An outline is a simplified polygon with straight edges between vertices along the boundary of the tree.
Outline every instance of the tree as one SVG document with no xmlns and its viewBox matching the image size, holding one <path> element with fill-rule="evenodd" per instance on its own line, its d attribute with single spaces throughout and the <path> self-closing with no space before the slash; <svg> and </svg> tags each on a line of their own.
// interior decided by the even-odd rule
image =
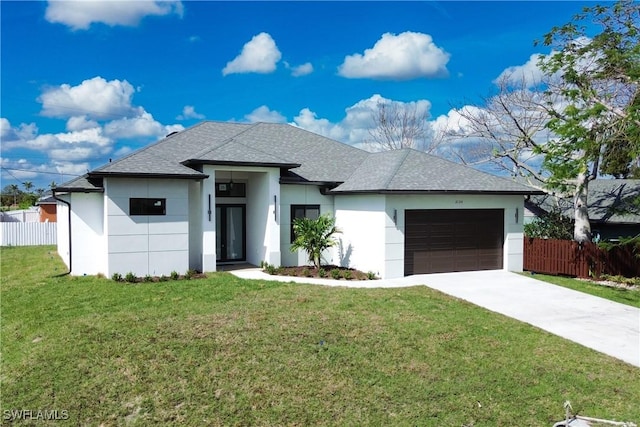
<svg viewBox="0 0 640 427">
<path fill-rule="evenodd" d="M 438 146 L 431 137 L 431 130 L 428 123 L 428 110 L 417 103 L 408 103 L 404 104 L 388 101 L 379 101 L 376 105 L 376 109 L 371 116 L 374 126 L 369 131 L 370 138 L 364 142 L 376 151 L 384 151 L 411 148 L 428 152 L 432 151 Z"/>
<path fill-rule="evenodd" d="M 501 168 L 509 170 L 512 175 L 526 177 L 532 185 L 553 196 L 573 199 L 575 223 L 573 239 L 580 242 L 591 240 L 587 198 L 589 181 L 597 177 L 604 153 L 613 151 L 617 140 L 623 138 L 631 159 L 640 153 L 639 138 L 632 138 L 640 122 L 640 69 L 640 45 L 638 26 L 640 7 L 632 2 L 622 1 L 609 8 L 598 6 L 587 8 L 571 22 L 561 27 L 554 28 L 545 36 L 544 44 L 555 48 L 549 56 L 541 56 L 538 65 L 543 77 L 534 79 L 504 75 L 498 81 L 498 92 L 485 100 L 480 107 L 467 107 L 457 110 L 463 122 L 452 135 L 475 139 L 483 149 L 483 154 Z M 577 25 L 588 18 L 602 26 L 602 32 L 590 40 L 587 36 L 585 26 Z"/>
<path fill-rule="evenodd" d="M 33 183 L 30 181 L 26 181 L 24 182 L 23 183 L 23 187 L 24 187 L 26 192 L 29 193 L 30 193 L 32 188 L 33 188 Z"/>
<path fill-rule="evenodd" d="M 295 218 L 293 225 L 293 229 L 295 237 L 290 249 L 294 252 L 300 249 L 304 250 L 307 254 L 309 259 L 318 270 L 321 266 L 321 262 L 322 252 L 327 249 L 336 245 L 337 241 L 333 238 L 333 234 L 340 233 L 339 229 L 335 227 L 335 218 L 325 215 L 320 215 L 317 219 L 303 218 Z"/>
<path fill-rule="evenodd" d="M 539 68 L 549 76 L 560 75 L 558 79 L 551 79 L 546 93 L 562 96 L 562 104 L 547 102 L 547 110 L 551 117 L 547 126 L 557 137 L 536 151 L 544 155 L 543 166 L 552 174 L 547 185 L 564 190 L 568 187 L 573 188 L 575 220 L 574 239 L 581 242 L 591 240 L 591 234 L 587 209 L 588 182 L 597 176 L 602 153 L 608 142 L 620 138 L 624 138 L 631 128 L 640 126 L 640 108 L 637 101 L 640 95 L 640 6 L 632 1 L 624 0 L 609 7 L 599 6 L 588 7 L 571 22 L 559 27 L 554 27 L 544 38 L 543 44 L 555 48 L 555 52 L 540 61 Z M 591 21 L 601 26 L 603 30 L 592 38 L 587 37 L 585 21 Z M 636 155 L 640 154 L 640 147 L 637 141 L 631 141 L 630 152 Z"/>
<path fill-rule="evenodd" d="M 14 184 L 10 184 L 9 187 L 10 194 L 14 195 L 13 196 L 13 205 L 17 205 L 17 195 L 18 195 L 20 191 L 18 185 Z"/>
</svg>

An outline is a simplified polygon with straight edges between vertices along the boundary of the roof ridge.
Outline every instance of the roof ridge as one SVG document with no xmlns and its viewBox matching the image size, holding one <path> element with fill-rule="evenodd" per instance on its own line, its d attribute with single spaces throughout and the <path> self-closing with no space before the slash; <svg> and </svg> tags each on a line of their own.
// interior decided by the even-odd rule
<svg viewBox="0 0 640 427">
<path fill-rule="evenodd" d="M 388 188 L 388 186 L 391 182 L 407 159 L 410 153 L 411 153 L 411 149 L 407 148 L 403 148 L 399 151 L 405 151 L 404 155 L 402 159 L 394 170 L 390 175 L 390 176 L 385 183 L 384 182 L 383 188 Z"/>
<path fill-rule="evenodd" d="M 184 159 L 181 163 L 187 160 L 193 159 L 197 159 L 199 157 L 216 150 L 225 146 L 229 144 L 238 136 L 244 133 L 257 126 L 260 122 L 250 124 L 246 124 L 247 128 L 237 133 L 223 141 L 222 143 L 214 148 L 206 148 L 192 155 L 188 158 Z M 224 122 L 217 122 L 220 123 L 226 123 Z M 241 124 L 240 122 L 236 124 Z"/>
</svg>

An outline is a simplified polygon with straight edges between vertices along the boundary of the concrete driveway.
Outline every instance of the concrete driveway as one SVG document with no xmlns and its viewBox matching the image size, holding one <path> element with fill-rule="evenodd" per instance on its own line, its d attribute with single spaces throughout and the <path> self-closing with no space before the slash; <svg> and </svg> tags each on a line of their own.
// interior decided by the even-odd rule
<svg viewBox="0 0 640 427">
<path fill-rule="evenodd" d="M 530 324 L 549 332 L 624 361 L 640 368 L 640 309 L 550 284 L 522 275 L 502 270 L 421 275 L 415 275 L 397 279 L 369 281 L 339 281 L 335 280 L 270 276 L 255 268 L 232 271 L 237 276 L 249 279 L 278 280 L 334 286 L 363 287 L 401 287 L 424 285 L 490 310 Z"/>
</svg>

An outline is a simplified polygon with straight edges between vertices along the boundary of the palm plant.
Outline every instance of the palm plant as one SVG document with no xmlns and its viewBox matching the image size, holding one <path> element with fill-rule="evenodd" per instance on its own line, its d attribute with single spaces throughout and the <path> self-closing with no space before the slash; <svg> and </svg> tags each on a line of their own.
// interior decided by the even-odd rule
<svg viewBox="0 0 640 427">
<path fill-rule="evenodd" d="M 293 229 L 295 237 L 290 249 L 294 252 L 300 249 L 304 250 L 315 267 L 319 269 L 321 265 L 322 252 L 327 249 L 337 244 L 337 242 L 332 235 L 342 232 L 335 226 L 335 218 L 325 214 L 320 216 L 316 219 L 302 218 L 295 219 L 293 223 Z"/>
</svg>

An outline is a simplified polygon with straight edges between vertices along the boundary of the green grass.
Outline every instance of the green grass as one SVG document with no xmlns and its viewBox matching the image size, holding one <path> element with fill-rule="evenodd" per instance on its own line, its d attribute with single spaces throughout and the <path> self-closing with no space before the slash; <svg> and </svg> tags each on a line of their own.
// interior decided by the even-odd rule
<svg viewBox="0 0 640 427">
<path fill-rule="evenodd" d="M 589 416 L 640 422 L 640 369 L 526 325 L 423 287 L 400 289 L 348 289 L 240 279 L 226 273 L 212 274 L 208 279 L 129 284 L 92 277 L 53 277 L 65 269 L 51 247 L 2 248 L 2 260 L 2 409 L 65 410 L 70 418 L 50 425 L 239 425 L 512 426 L 548 426 L 563 418 L 563 401 L 570 400 L 574 408 Z"/>
<path fill-rule="evenodd" d="M 586 293 L 613 301 L 640 308 L 640 290 L 610 287 L 586 281 L 568 277 L 544 275 L 545 274 L 534 274 L 532 277 L 543 281 L 568 288 Z M 531 273 L 524 273 L 528 275 Z"/>
</svg>

